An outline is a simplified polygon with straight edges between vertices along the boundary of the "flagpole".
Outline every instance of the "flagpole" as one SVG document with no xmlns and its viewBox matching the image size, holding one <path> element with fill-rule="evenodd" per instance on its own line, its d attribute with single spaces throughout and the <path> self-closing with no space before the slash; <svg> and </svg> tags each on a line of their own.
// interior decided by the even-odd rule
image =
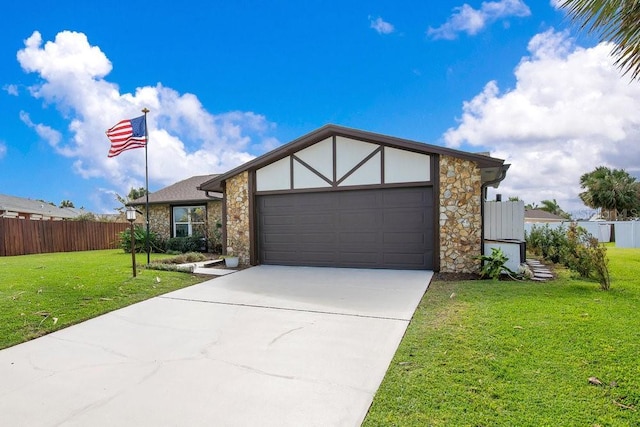
<svg viewBox="0 0 640 427">
<path fill-rule="evenodd" d="M 141 110 L 144 114 L 145 126 L 145 174 L 146 192 L 145 190 L 146 198 L 146 204 L 145 208 L 146 214 L 146 243 L 147 261 L 147 265 L 151 264 L 150 263 L 150 245 L 149 238 L 150 234 L 149 213 L 149 193 L 148 164 L 148 144 L 149 140 L 147 122 L 147 114 L 150 110 L 149 111 L 146 107 Z"/>
</svg>

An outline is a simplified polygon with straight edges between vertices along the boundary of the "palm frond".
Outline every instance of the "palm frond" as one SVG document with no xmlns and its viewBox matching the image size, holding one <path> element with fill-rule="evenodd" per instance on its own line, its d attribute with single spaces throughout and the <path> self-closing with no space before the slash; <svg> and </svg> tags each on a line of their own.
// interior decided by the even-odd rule
<svg viewBox="0 0 640 427">
<path fill-rule="evenodd" d="M 566 11 L 572 21 L 578 23 L 581 29 L 594 34 L 598 34 L 601 39 L 615 44 L 612 54 L 616 59 L 615 64 L 625 74 L 630 73 L 632 81 L 640 76 L 640 0 L 566 0 L 560 4 Z"/>
</svg>

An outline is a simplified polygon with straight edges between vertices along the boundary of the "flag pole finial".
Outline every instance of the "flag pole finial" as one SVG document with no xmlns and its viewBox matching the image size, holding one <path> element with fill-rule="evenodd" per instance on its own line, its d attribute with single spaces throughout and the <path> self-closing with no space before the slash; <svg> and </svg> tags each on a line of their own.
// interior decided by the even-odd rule
<svg viewBox="0 0 640 427">
<path fill-rule="evenodd" d="M 146 114 L 151 111 L 145 107 L 141 110 L 144 114 Z"/>
</svg>

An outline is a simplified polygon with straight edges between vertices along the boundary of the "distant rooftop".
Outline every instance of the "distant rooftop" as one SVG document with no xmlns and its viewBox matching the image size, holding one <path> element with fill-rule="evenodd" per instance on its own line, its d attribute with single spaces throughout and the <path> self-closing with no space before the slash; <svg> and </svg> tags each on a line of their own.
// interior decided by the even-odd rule
<svg viewBox="0 0 640 427">
<path fill-rule="evenodd" d="M 72 219 L 89 212 L 85 210 L 76 208 L 61 208 L 43 201 L 0 194 L 0 217 L 24 217 L 28 216 L 34 219 Z"/>
<path fill-rule="evenodd" d="M 547 222 L 556 222 L 567 221 L 567 219 L 562 217 L 540 209 L 525 209 L 525 220 L 529 219 L 530 220 L 539 220 Z"/>
</svg>

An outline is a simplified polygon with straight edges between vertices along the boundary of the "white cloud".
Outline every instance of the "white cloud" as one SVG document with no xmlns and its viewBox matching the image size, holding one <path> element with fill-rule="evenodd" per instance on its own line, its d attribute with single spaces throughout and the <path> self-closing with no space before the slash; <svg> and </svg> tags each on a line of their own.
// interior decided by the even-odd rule
<svg viewBox="0 0 640 427">
<path fill-rule="evenodd" d="M 380 17 L 376 18 L 375 20 L 370 17 L 370 27 L 376 31 L 380 34 L 389 34 L 394 32 L 395 28 L 391 23 L 386 22 Z"/>
<path fill-rule="evenodd" d="M 455 39 L 460 32 L 464 32 L 470 35 L 475 35 L 488 25 L 498 20 L 510 17 L 510 16 L 523 17 L 530 16 L 531 12 L 527 5 L 521 0 L 499 0 L 501 1 L 485 2 L 482 3 L 480 9 L 475 9 L 467 4 L 454 8 L 454 12 L 445 23 L 439 27 L 435 28 L 430 27 L 427 31 L 427 35 L 435 39 L 443 39 L 450 40 Z"/>
<path fill-rule="evenodd" d="M 3 90 L 7 92 L 10 95 L 14 96 L 18 96 L 19 94 L 18 86 L 14 84 L 10 84 L 3 86 Z"/>
<path fill-rule="evenodd" d="M 495 81 L 488 82 L 481 93 L 463 105 L 463 114 L 458 127 L 449 129 L 444 135 L 446 145 L 459 148 L 463 143 L 491 150 L 494 156 L 506 159 L 512 166 L 499 191 L 505 195 L 518 196 L 530 203 L 555 198 L 565 210 L 585 209 L 578 197 L 580 176 L 600 165 L 625 169 L 630 173 L 640 176 L 640 109 L 640 85 L 621 76 L 610 56 L 612 45 L 603 43 L 591 48 L 576 47 L 566 33 L 550 30 L 532 38 L 528 47 L 532 56 L 523 58 L 515 70 L 516 86 L 511 90 L 501 91 Z"/>
<path fill-rule="evenodd" d="M 21 121 L 31 128 L 35 130 L 38 135 L 56 150 L 56 152 L 68 157 L 73 156 L 73 150 L 67 147 L 61 146 L 60 143 L 62 139 L 61 133 L 54 129 L 46 125 L 33 123 L 28 113 L 21 111 L 20 116 Z"/>
<path fill-rule="evenodd" d="M 0 159 L 4 158 L 7 152 L 7 147 L 5 142 L 4 141 L 0 141 Z"/>
<path fill-rule="evenodd" d="M 21 113 L 21 119 L 61 154 L 75 159 L 74 171 L 84 178 L 102 177 L 112 183 L 121 194 L 127 194 L 130 188 L 144 186 L 144 149 L 127 151 L 115 158 L 106 158 L 110 143 L 103 132 L 120 120 L 139 116 L 143 107 L 149 108 L 148 122 L 150 142 L 148 148 L 149 179 L 157 188 L 194 175 L 224 172 L 254 157 L 251 153 L 260 151 L 264 146 L 275 146 L 279 144 L 269 133 L 275 127 L 264 116 L 250 112 L 236 111 L 215 115 L 208 112 L 194 94 L 182 94 L 161 84 L 137 88 L 135 93 L 121 93 L 117 84 L 105 80 L 113 65 L 99 47 L 90 45 L 85 33 L 64 31 L 57 34 L 54 41 L 43 43 L 40 33 L 36 31 L 25 42 L 25 48 L 18 52 L 18 60 L 24 70 L 38 74 L 43 82 L 28 89 L 33 96 L 55 106 L 70 122 L 66 132 L 70 137 L 63 137 L 64 133 L 45 124 L 34 123 L 27 112 Z"/>
</svg>

